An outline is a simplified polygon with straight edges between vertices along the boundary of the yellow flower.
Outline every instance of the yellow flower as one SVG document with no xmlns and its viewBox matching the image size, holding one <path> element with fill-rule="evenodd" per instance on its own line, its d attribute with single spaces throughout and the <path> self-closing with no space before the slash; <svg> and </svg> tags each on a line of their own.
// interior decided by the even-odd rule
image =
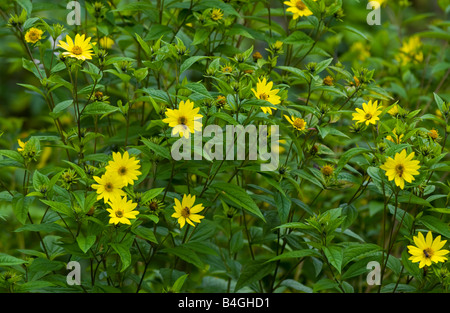
<svg viewBox="0 0 450 313">
<path fill-rule="evenodd" d="M 40 29 L 33 27 L 26 32 L 25 37 L 24 37 L 26 42 L 31 43 L 35 43 L 40 40 L 41 40 L 43 33 L 44 32 Z"/>
<path fill-rule="evenodd" d="M 408 245 L 408 251 L 412 256 L 408 259 L 415 263 L 419 263 L 419 268 L 423 268 L 425 266 L 429 266 L 433 263 L 444 262 L 448 259 L 445 257 L 450 251 L 442 249 L 447 241 L 448 240 L 442 240 L 440 235 L 433 240 L 432 232 L 430 231 L 426 234 L 426 240 L 421 232 L 418 233 L 418 236 L 414 236 L 413 239 L 416 246 L 412 245 Z"/>
<path fill-rule="evenodd" d="M 399 112 L 399 108 L 398 105 L 394 105 L 387 113 L 391 115 L 391 116 L 395 116 L 398 115 L 400 111 Z"/>
<path fill-rule="evenodd" d="M 116 197 L 125 196 L 125 192 L 120 188 L 124 187 L 123 179 L 118 175 L 110 172 L 106 172 L 105 174 L 100 177 L 96 176 L 93 177 L 98 184 L 94 184 L 90 187 L 97 190 L 96 191 L 98 195 L 96 200 L 99 200 L 103 198 L 105 203 L 112 199 Z"/>
<path fill-rule="evenodd" d="M 327 177 L 328 177 L 332 175 L 333 175 L 334 171 L 334 167 L 331 165 L 327 165 L 329 164 L 325 165 L 320 169 L 320 170 L 323 175 Z"/>
<path fill-rule="evenodd" d="M 429 131 L 428 134 L 429 135 L 431 139 L 436 140 L 439 138 L 439 132 L 435 129 L 433 129 Z"/>
<path fill-rule="evenodd" d="M 367 47 L 364 42 L 358 41 L 354 43 L 353 43 L 351 47 L 350 48 L 350 52 L 357 56 L 357 57 L 360 61 L 364 61 L 369 57 L 371 56 L 370 52 L 368 51 Z"/>
<path fill-rule="evenodd" d="M 117 197 L 110 199 L 113 201 L 108 202 L 110 208 L 106 209 L 110 214 L 110 218 L 109 223 L 117 225 L 119 223 L 131 225 L 130 219 L 135 219 L 139 212 L 140 211 L 134 210 L 137 206 L 137 203 L 133 203 L 131 199 L 127 201 L 127 196 L 123 197 Z"/>
<path fill-rule="evenodd" d="M 309 16 L 313 14 L 311 10 L 300 0 L 292 0 L 288 1 L 285 1 L 284 4 L 290 7 L 285 11 L 293 13 L 293 19 L 295 20 L 303 16 Z"/>
<path fill-rule="evenodd" d="M 16 150 L 19 152 L 23 152 L 26 146 L 26 143 L 28 142 L 22 142 L 19 138 L 18 140 L 19 148 Z"/>
<path fill-rule="evenodd" d="M 189 195 L 184 195 L 181 204 L 178 199 L 174 198 L 175 204 L 174 208 L 176 212 L 172 214 L 172 217 L 177 218 L 181 228 L 183 228 L 186 222 L 195 227 L 195 224 L 192 222 L 198 223 L 202 222 L 200 220 L 204 218 L 204 216 L 197 214 L 204 209 L 203 204 L 198 204 L 194 206 L 195 200 L 195 196 L 193 196 Z"/>
<path fill-rule="evenodd" d="M 376 124 L 376 123 L 379 119 L 378 115 L 382 114 L 381 113 L 379 106 L 378 108 L 378 104 L 377 100 L 372 103 L 372 99 L 367 103 L 363 103 L 362 105 L 363 109 L 356 108 L 357 113 L 353 113 L 352 116 L 353 116 L 353 120 L 358 121 L 355 123 L 361 123 L 365 122 L 366 125 L 372 124 Z"/>
<path fill-rule="evenodd" d="M 418 160 L 413 160 L 414 156 L 414 152 L 413 152 L 407 156 L 406 150 L 404 149 L 399 153 L 395 154 L 394 158 L 388 157 L 387 161 L 382 165 L 380 167 L 381 169 L 386 171 L 385 175 L 388 176 L 389 181 L 395 180 L 395 184 L 404 190 L 405 181 L 409 183 L 416 179 L 412 175 L 419 175 L 418 169 L 420 168 Z"/>
<path fill-rule="evenodd" d="M 215 21 L 221 20 L 222 19 L 224 14 L 223 13 L 220 9 L 212 9 L 211 14 L 211 18 Z"/>
<path fill-rule="evenodd" d="M 423 53 L 424 52 L 420 51 L 422 44 L 418 36 L 413 36 L 408 39 L 403 41 L 402 47 L 399 50 L 399 54 L 395 58 L 399 61 L 401 65 L 406 65 L 410 63 L 421 63 L 423 60 Z"/>
<path fill-rule="evenodd" d="M 397 135 L 396 130 L 396 129 L 393 130 L 393 134 L 395 138 L 395 139 L 391 136 L 390 135 L 386 136 L 386 139 L 397 144 L 400 144 L 402 140 L 402 139 L 404 136 L 404 134 Z"/>
<path fill-rule="evenodd" d="M 85 35 L 76 34 L 74 42 L 68 34 L 66 37 L 66 42 L 60 41 L 58 47 L 62 48 L 67 51 L 61 53 L 65 56 L 67 56 L 81 60 L 92 59 L 93 52 L 92 49 L 92 45 L 90 44 L 91 36 L 85 39 Z"/>
<path fill-rule="evenodd" d="M 225 65 L 227 66 L 222 66 L 221 69 L 222 73 L 227 74 L 232 73 L 233 69 L 230 65 Z"/>
<path fill-rule="evenodd" d="M 190 133 L 194 133 L 196 131 L 201 131 L 202 122 L 198 120 L 204 117 L 200 114 L 198 114 L 200 108 L 194 108 L 194 103 L 187 99 L 186 102 L 182 101 L 179 104 L 179 109 L 167 109 L 165 113 L 167 118 L 163 119 L 163 122 L 168 123 L 170 127 L 173 127 L 172 131 L 172 135 L 179 134 L 180 137 L 184 137 L 188 139 L 190 137 Z"/>
<path fill-rule="evenodd" d="M 292 116 L 290 117 L 286 115 L 284 115 L 284 116 L 289 123 L 296 129 L 299 131 L 304 131 L 306 128 L 307 124 L 304 119 Z"/>
<path fill-rule="evenodd" d="M 110 49 L 114 44 L 114 40 L 111 39 L 111 38 L 104 36 L 106 37 L 101 38 L 99 41 L 100 46 L 105 49 Z"/>
<path fill-rule="evenodd" d="M 136 157 L 129 157 L 128 151 L 125 151 L 122 156 L 119 152 L 113 152 L 113 161 L 109 161 L 109 165 L 105 167 L 108 173 L 109 171 L 111 174 L 119 176 L 123 181 L 124 186 L 130 185 L 134 185 L 134 180 L 138 180 L 138 176 L 142 174 L 138 169 L 140 168 L 139 161 L 134 158 Z"/>
<path fill-rule="evenodd" d="M 265 77 L 262 81 L 259 78 L 256 86 L 256 90 L 252 87 L 252 91 L 256 97 L 256 98 L 268 101 L 269 102 L 273 105 L 276 105 L 280 103 L 280 98 L 277 94 L 279 90 L 280 89 L 272 89 L 273 85 L 273 82 L 267 82 Z M 268 107 L 261 107 L 261 110 L 265 113 L 273 114 L 272 113 L 272 108 Z M 276 110 L 275 107 L 274 110 Z"/>
<path fill-rule="evenodd" d="M 332 77 L 328 75 L 329 76 L 326 76 L 323 80 L 323 84 L 328 86 L 332 86 L 334 85 L 334 81 L 333 77 Z"/>
</svg>

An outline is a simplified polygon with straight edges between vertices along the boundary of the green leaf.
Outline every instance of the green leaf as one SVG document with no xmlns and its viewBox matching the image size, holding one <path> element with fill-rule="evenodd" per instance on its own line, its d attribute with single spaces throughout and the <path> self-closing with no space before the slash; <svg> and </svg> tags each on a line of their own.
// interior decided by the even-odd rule
<svg viewBox="0 0 450 313">
<path fill-rule="evenodd" d="M 348 150 L 340 156 L 338 164 L 337 164 L 335 172 L 336 174 L 340 172 L 349 161 L 354 157 L 360 154 L 365 153 L 370 151 L 371 150 L 364 148 L 360 148 L 356 147 Z"/>
<path fill-rule="evenodd" d="M 134 234 L 144 239 L 154 243 L 158 244 L 158 242 L 152 230 L 148 228 L 140 226 L 141 227 L 134 228 L 132 231 Z"/>
<path fill-rule="evenodd" d="M 290 259 L 294 258 L 295 259 L 307 257 L 319 257 L 321 256 L 319 252 L 315 250 L 311 249 L 304 249 L 302 250 L 298 250 L 285 252 L 279 255 L 268 260 L 268 262 L 278 261 L 279 260 Z"/>
<path fill-rule="evenodd" d="M 432 231 L 437 233 L 445 237 L 450 239 L 450 228 L 448 224 L 433 216 L 429 215 L 424 215 L 419 218 L 418 221 L 419 222 Z"/>
<path fill-rule="evenodd" d="M 180 70 L 180 74 L 184 72 L 188 69 L 195 63 L 203 59 L 209 58 L 206 56 L 192 56 L 185 60 L 181 65 Z"/>
<path fill-rule="evenodd" d="M 185 275 L 180 276 L 175 282 L 172 287 L 172 289 L 171 291 L 175 293 L 179 293 L 180 292 L 183 285 L 185 281 L 189 274 L 185 274 Z"/>
<path fill-rule="evenodd" d="M 266 276 L 273 272 L 275 265 L 274 263 L 266 262 L 266 260 L 254 260 L 256 261 L 251 261 L 245 265 L 242 270 L 238 280 L 235 286 L 234 292 L 236 292 L 242 288 L 260 280 Z"/>
<path fill-rule="evenodd" d="M 304 45 L 306 44 L 310 44 L 314 42 L 315 41 L 308 36 L 308 35 L 301 31 L 295 31 L 289 35 L 284 41 L 285 44 L 300 44 Z"/>
<path fill-rule="evenodd" d="M 281 223 L 286 223 L 287 221 L 288 215 L 290 211 L 291 205 L 292 204 L 290 199 L 286 196 L 280 193 L 281 192 L 276 192 L 274 196 L 275 203 L 277 208 Z"/>
<path fill-rule="evenodd" d="M 57 212 L 68 216 L 73 217 L 73 210 L 67 205 L 63 203 L 55 201 L 40 199 L 43 203 L 47 205 L 53 210 Z"/>
<path fill-rule="evenodd" d="M 32 13 L 33 6 L 31 1 L 29 0 L 16 0 L 17 3 L 27 12 L 28 16 Z"/>
<path fill-rule="evenodd" d="M 25 197 L 24 198 L 22 194 L 19 194 L 13 198 L 13 211 L 17 219 L 21 224 L 25 224 L 28 216 L 29 209 L 29 205 L 32 198 Z"/>
<path fill-rule="evenodd" d="M 381 247 L 375 244 L 364 244 L 352 243 L 345 247 L 343 253 L 343 257 L 342 268 L 344 267 L 351 262 L 359 260 L 367 256 L 373 255 L 375 253 L 380 251 Z"/>
<path fill-rule="evenodd" d="M 254 201 L 246 191 L 240 187 L 236 185 L 222 182 L 219 182 L 212 185 L 212 188 L 219 192 L 222 196 L 231 201 L 235 204 L 265 221 L 265 219 L 261 212 L 259 208 Z"/>
<path fill-rule="evenodd" d="M 102 117 L 117 111 L 119 110 L 119 108 L 108 104 L 104 102 L 94 102 L 89 104 L 88 104 L 83 111 L 82 115 L 102 115 Z"/>
<path fill-rule="evenodd" d="M 0 267 L 9 266 L 19 265 L 22 264 L 27 263 L 27 261 L 14 257 L 4 253 L 0 253 Z"/>
<path fill-rule="evenodd" d="M 337 269 L 340 274 L 341 272 L 343 260 L 343 250 L 342 248 L 338 246 L 332 245 L 333 246 L 324 247 L 323 250 L 326 257 L 330 264 Z"/>
<path fill-rule="evenodd" d="M 40 190 L 43 185 L 48 186 L 50 182 L 50 179 L 46 176 L 42 174 L 37 170 L 35 170 L 33 174 L 33 178 L 32 180 L 33 184 L 33 188 L 37 191 L 41 191 Z"/>
<path fill-rule="evenodd" d="M 122 264 L 120 272 L 122 272 L 126 269 L 131 265 L 131 253 L 129 248 L 128 245 L 123 244 L 119 243 L 111 243 L 110 245 L 115 251 L 119 256 Z"/>
<path fill-rule="evenodd" d="M 45 223 L 41 224 L 26 224 L 16 229 L 15 232 L 31 231 L 34 232 L 48 232 L 46 233 L 54 232 L 58 232 L 69 233 L 69 231 L 65 228 L 55 223 Z"/>
<path fill-rule="evenodd" d="M 164 189 L 165 188 L 155 188 L 150 190 L 149 190 L 143 193 L 141 197 L 141 203 L 145 204 L 147 202 L 153 199 L 159 195 Z"/>
<path fill-rule="evenodd" d="M 213 98 L 208 91 L 204 85 L 205 84 L 199 83 L 189 83 L 181 87 L 183 87 L 187 89 L 198 95 L 202 96 L 201 97 L 200 99 L 206 98 L 210 99 L 214 99 Z"/>
<path fill-rule="evenodd" d="M 96 236 L 93 235 L 85 236 L 81 234 L 80 233 L 76 239 L 76 240 L 81 250 L 85 253 L 93 246 L 96 240 Z"/>
<path fill-rule="evenodd" d="M 171 159 L 171 155 L 168 149 L 150 141 L 148 139 L 142 138 L 141 140 L 145 145 L 146 146 L 156 154 L 159 156 L 169 160 Z"/>
<path fill-rule="evenodd" d="M 161 252 L 166 253 L 170 255 L 174 255 L 187 262 L 192 264 L 200 269 L 204 269 L 204 264 L 196 253 L 190 249 L 183 246 L 178 246 L 176 247 L 172 247 L 161 250 Z"/>
</svg>

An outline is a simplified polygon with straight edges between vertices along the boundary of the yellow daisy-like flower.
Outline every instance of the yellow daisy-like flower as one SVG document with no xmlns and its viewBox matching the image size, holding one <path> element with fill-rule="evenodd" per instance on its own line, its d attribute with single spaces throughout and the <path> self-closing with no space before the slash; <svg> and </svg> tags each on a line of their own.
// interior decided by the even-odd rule
<svg viewBox="0 0 450 313">
<path fill-rule="evenodd" d="M 421 63 L 423 60 L 423 52 L 421 51 L 422 45 L 419 36 L 413 36 L 408 39 L 403 41 L 401 48 L 399 50 L 399 54 L 395 58 L 399 61 L 401 65 L 406 65 L 410 63 Z"/>
<path fill-rule="evenodd" d="M 111 172 L 111 174 L 119 176 L 123 181 L 124 186 L 130 185 L 134 185 L 134 180 L 138 180 L 138 176 L 142 174 L 138 169 L 140 168 L 139 161 L 134 157 L 130 157 L 128 151 L 125 151 L 122 156 L 120 152 L 113 152 L 113 161 L 109 161 L 109 163 L 106 167 L 107 172 Z"/>
<path fill-rule="evenodd" d="M 284 115 L 284 116 L 289 123 L 297 130 L 300 131 L 304 131 L 306 128 L 307 124 L 304 119 L 292 116 L 290 117 L 286 115 Z"/>
<path fill-rule="evenodd" d="M 439 138 L 439 132 L 435 129 L 433 129 L 429 131 L 428 134 L 429 135 L 431 139 L 436 140 Z"/>
<path fill-rule="evenodd" d="M 104 36 L 106 37 L 101 38 L 99 41 L 100 46 L 105 49 L 109 49 L 113 46 L 115 42 L 111 38 Z"/>
<path fill-rule="evenodd" d="M 279 90 L 280 89 L 272 89 L 273 85 L 273 82 L 267 82 L 266 78 L 265 78 L 261 81 L 258 77 L 258 81 L 256 86 L 256 90 L 252 87 L 252 91 L 256 97 L 256 98 L 270 102 L 272 105 L 276 105 L 280 103 L 280 98 L 277 94 Z M 261 107 L 261 110 L 265 113 L 273 114 L 272 113 L 272 108 L 270 107 Z M 274 110 L 276 110 L 275 107 Z"/>
<path fill-rule="evenodd" d="M 18 140 L 19 148 L 16 150 L 19 152 L 23 152 L 26 146 L 27 142 L 24 142 L 19 139 Z"/>
<path fill-rule="evenodd" d="M 178 134 L 182 137 L 189 139 L 190 133 L 194 133 L 196 131 L 201 131 L 202 126 L 202 122 L 200 120 L 203 116 L 200 114 L 198 114 L 200 108 L 194 108 L 194 104 L 191 100 L 186 100 L 186 102 L 182 101 L 179 104 L 179 109 L 167 109 L 165 113 L 167 117 L 161 121 L 167 123 L 171 127 L 173 127 L 172 132 L 172 136 Z"/>
<path fill-rule="evenodd" d="M 357 109 L 355 109 L 357 113 L 353 113 L 352 115 L 354 120 L 358 121 L 357 122 L 357 123 L 361 123 L 365 122 L 366 125 L 372 124 L 376 124 L 376 123 L 379 119 L 379 117 L 378 117 L 381 113 L 377 100 L 373 102 L 371 100 L 367 103 L 363 103 L 362 105 L 363 109 L 355 108 Z"/>
<path fill-rule="evenodd" d="M 212 9 L 211 14 L 211 18 L 215 21 L 221 20 L 222 19 L 224 14 L 223 13 L 220 9 L 214 8 L 216 9 Z"/>
<path fill-rule="evenodd" d="M 320 170 L 323 175 L 327 177 L 332 176 L 334 172 L 334 167 L 331 165 L 327 164 L 327 165 L 322 166 Z"/>
<path fill-rule="evenodd" d="M 58 47 L 62 48 L 67 51 L 61 53 L 65 56 L 67 56 L 81 60 L 92 59 L 93 52 L 92 50 L 92 46 L 90 43 L 91 37 L 85 38 L 85 34 L 81 35 L 77 34 L 74 41 L 72 39 L 68 34 L 66 37 L 66 42 L 60 41 Z"/>
<path fill-rule="evenodd" d="M 448 240 L 442 240 L 440 235 L 433 240 L 433 237 L 431 231 L 429 231 L 425 239 L 421 232 L 418 233 L 418 236 L 414 236 L 413 239 L 416 246 L 412 245 L 408 245 L 408 251 L 412 256 L 408 259 L 415 263 L 419 263 L 419 268 L 423 268 L 425 266 L 430 266 L 432 263 L 445 262 L 447 259 L 446 255 L 450 252 L 449 250 L 442 249 L 447 241 Z"/>
<path fill-rule="evenodd" d="M 393 137 L 390 135 L 386 136 L 386 139 L 397 144 L 400 144 L 404 136 L 404 134 L 397 135 L 399 134 L 396 133 L 396 129 L 394 129 L 393 132 L 394 137 Z"/>
<path fill-rule="evenodd" d="M 413 152 L 407 156 L 406 150 L 404 149 L 399 153 L 395 153 L 394 159 L 389 156 L 387 160 L 380 168 L 386 171 L 385 175 L 388 176 L 389 181 L 395 180 L 395 184 L 404 190 L 405 181 L 409 183 L 416 179 L 412 175 L 419 175 L 418 169 L 420 168 L 418 160 L 413 160 L 415 154 Z"/>
<path fill-rule="evenodd" d="M 44 32 L 40 29 L 33 27 L 26 32 L 26 33 L 24 37 L 25 41 L 29 43 L 35 43 L 41 40 L 42 36 Z"/>
<path fill-rule="evenodd" d="M 195 200 L 195 196 L 193 196 L 189 195 L 184 195 L 181 204 L 178 199 L 174 198 L 175 204 L 174 208 L 176 212 L 172 214 L 172 217 L 177 218 L 181 228 L 183 228 L 186 222 L 191 225 L 195 227 L 195 224 L 192 222 L 200 223 L 204 216 L 197 214 L 204 209 L 203 204 L 198 204 L 194 206 Z"/>
<path fill-rule="evenodd" d="M 289 7 L 285 11 L 293 13 L 293 19 L 295 20 L 303 16 L 308 16 L 313 15 L 312 11 L 308 8 L 304 2 L 300 0 L 289 0 L 291 1 L 286 1 L 283 3 Z"/>
<path fill-rule="evenodd" d="M 108 202 L 110 208 L 106 209 L 110 214 L 110 218 L 109 223 L 117 225 L 119 223 L 131 225 L 130 219 L 135 219 L 139 212 L 140 211 L 134 210 L 137 206 L 137 203 L 133 203 L 132 200 L 127 200 L 127 196 L 123 197 L 117 197 L 110 199 L 113 201 Z"/>
<path fill-rule="evenodd" d="M 389 113 L 390 115 L 395 117 L 396 116 L 400 113 L 400 110 L 398 105 L 394 105 L 391 109 L 387 111 L 388 115 Z"/>
<path fill-rule="evenodd" d="M 100 177 L 96 176 L 93 177 L 98 184 L 92 184 L 91 188 L 96 189 L 97 195 L 97 201 L 103 198 L 106 203 L 111 199 L 122 196 L 126 195 L 122 188 L 124 187 L 123 178 L 116 174 L 110 172 L 106 172 L 105 174 Z"/>
</svg>

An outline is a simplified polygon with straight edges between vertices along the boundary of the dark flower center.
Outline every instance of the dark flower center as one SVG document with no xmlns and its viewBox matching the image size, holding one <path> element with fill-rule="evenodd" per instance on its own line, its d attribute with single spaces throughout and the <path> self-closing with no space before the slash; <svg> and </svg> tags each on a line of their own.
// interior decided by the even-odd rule
<svg viewBox="0 0 450 313">
<path fill-rule="evenodd" d="M 83 52 L 82 48 L 78 46 L 73 46 L 73 47 L 71 51 L 73 54 L 77 55 L 81 55 Z"/>
<path fill-rule="evenodd" d="M 183 116 L 182 115 L 179 119 L 179 124 L 186 125 L 187 119 Z"/>
<path fill-rule="evenodd" d="M 433 254 L 433 251 L 429 248 L 425 249 L 423 251 L 425 257 L 427 258 L 431 258 Z"/>
<path fill-rule="evenodd" d="M 184 218 L 188 218 L 190 215 L 190 208 L 186 207 L 184 207 L 181 212 L 181 214 Z"/>
<path fill-rule="evenodd" d="M 118 171 L 119 173 L 119 175 L 126 175 L 127 171 L 127 168 L 125 166 L 121 166 L 123 167 L 120 167 Z"/>
<path fill-rule="evenodd" d="M 112 183 L 106 183 L 104 188 L 106 188 L 104 189 L 108 192 L 111 192 L 114 188 Z"/>
<path fill-rule="evenodd" d="M 270 96 L 265 93 L 261 93 L 263 94 L 260 94 L 259 98 L 263 100 L 268 100 L 269 97 Z"/>
<path fill-rule="evenodd" d="M 300 10 L 304 10 L 306 9 L 306 5 L 301 1 L 297 1 L 296 4 L 296 8 Z"/>
</svg>

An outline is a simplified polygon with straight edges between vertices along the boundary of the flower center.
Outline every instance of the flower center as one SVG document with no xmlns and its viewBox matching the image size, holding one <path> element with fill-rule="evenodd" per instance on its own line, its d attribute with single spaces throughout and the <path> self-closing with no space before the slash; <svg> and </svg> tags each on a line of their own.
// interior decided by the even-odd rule
<svg viewBox="0 0 450 313">
<path fill-rule="evenodd" d="M 364 117 L 366 120 L 369 120 L 374 116 L 370 113 L 366 113 Z"/>
<path fill-rule="evenodd" d="M 34 31 L 30 31 L 29 34 L 29 38 L 34 41 L 39 39 L 39 35 L 38 32 Z"/>
<path fill-rule="evenodd" d="M 181 116 L 178 121 L 180 123 L 178 124 L 186 125 L 187 119 L 183 116 Z"/>
<path fill-rule="evenodd" d="M 110 192 L 114 189 L 113 184 L 111 183 L 106 183 L 104 187 L 105 191 Z"/>
<path fill-rule="evenodd" d="M 296 8 L 300 10 L 304 10 L 306 9 L 306 5 L 301 1 L 297 1 L 296 4 Z"/>
<path fill-rule="evenodd" d="M 423 250 L 424 255 L 426 258 L 430 258 L 432 257 L 434 253 L 431 249 L 432 248 L 428 248 Z"/>
<path fill-rule="evenodd" d="M 120 218 L 124 217 L 122 216 L 124 215 L 122 210 L 119 210 L 115 211 L 115 213 L 116 217 Z"/>
<path fill-rule="evenodd" d="M 265 93 L 261 93 L 259 97 L 260 99 L 265 100 L 267 101 L 269 97 L 270 96 Z"/>
<path fill-rule="evenodd" d="M 127 171 L 127 168 L 125 166 L 121 166 L 123 167 L 120 167 L 118 171 L 119 175 L 126 175 Z"/>
<path fill-rule="evenodd" d="M 181 214 L 184 218 L 188 218 L 190 215 L 190 209 L 187 207 L 186 207 L 182 209 Z"/>
<path fill-rule="evenodd" d="M 296 119 L 295 120 L 293 124 L 295 128 L 296 127 L 298 129 L 303 129 L 305 127 L 305 123 L 303 119 L 298 118 Z"/>
<path fill-rule="evenodd" d="M 396 165 L 395 169 L 399 177 L 402 177 L 404 170 L 404 166 L 401 164 L 397 164 L 399 165 Z"/>
<path fill-rule="evenodd" d="M 73 54 L 77 55 L 81 55 L 83 52 L 82 48 L 78 46 L 73 46 L 73 47 L 71 51 Z"/>
</svg>

